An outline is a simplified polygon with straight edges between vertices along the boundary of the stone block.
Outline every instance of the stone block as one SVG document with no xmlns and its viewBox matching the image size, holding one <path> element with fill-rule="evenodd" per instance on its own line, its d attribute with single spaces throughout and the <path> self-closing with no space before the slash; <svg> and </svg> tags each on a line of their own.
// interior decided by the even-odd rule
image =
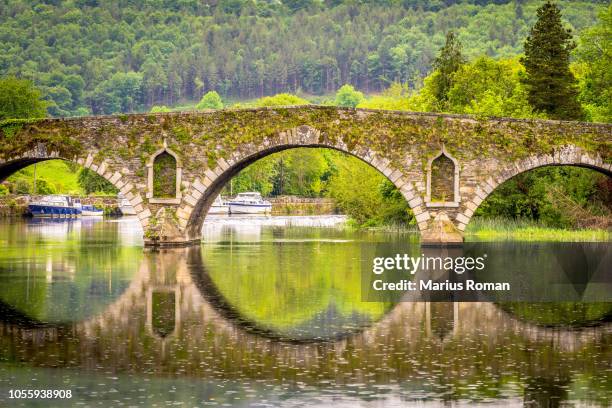
<svg viewBox="0 0 612 408">
<path fill-rule="evenodd" d="M 97 172 L 98 174 L 103 176 L 107 168 L 107 162 L 105 161 L 103 161 L 97 169 Z"/>
<path fill-rule="evenodd" d="M 455 218 L 458 222 L 466 224 L 469 222 L 469 218 L 463 214 L 461 213 L 459 213 Z"/>
<path fill-rule="evenodd" d="M 206 186 L 203 184 L 202 183 L 198 177 L 194 182 L 193 184 L 193 188 L 197 191 L 201 193 L 204 193 L 206 189 Z"/>
<path fill-rule="evenodd" d="M 196 198 L 191 195 L 187 195 L 184 200 L 185 200 L 186 204 L 187 203 L 193 207 L 195 207 L 196 206 L 198 201 Z"/>
<path fill-rule="evenodd" d="M 472 201 L 467 201 L 465 204 L 467 209 L 474 211 L 477 209 L 478 205 L 477 205 Z"/>
<path fill-rule="evenodd" d="M 430 216 L 428 212 L 425 212 L 421 213 L 417 216 L 415 216 L 417 223 L 425 222 L 425 221 L 429 220 Z"/>
<path fill-rule="evenodd" d="M 394 183 L 400 178 L 402 174 L 401 171 L 397 170 L 394 170 L 389 176 L 389 180 L 393 183 Z"/>
<path fill-rule="evenodd" d="M 423 204 L 423 202 L 420 196 L 416 195 L 418 196 L 414 196 L 410 201 L 409 199 L 408 203 L 411 208 L 415 208 Z"/>
<path fill-rule="evenodd" d="M 112 177 L 111 177 L 109 181 L 114 184 L 122 177 L 121 173 L 117 172 L 115 172 Z"/>
<path fill-rule="evenodd" d="M 230 166 L 224 158 L 219 158 L 217 161 L 218 166 L 223 170 L 221 171 L 226 171 Z"/>
<path fill-rule="evenodd" d="M 216 179 L 217 178 L 217 174 L 211 170 L 210 169 L 206 169 L 205 172 L 206 177 L 211 181 Z"/>
<path fill-rule="evenodd" d="M 87 158 L 84 164 L 83 163 L 83 167 L 88 168 L 90 167 L 93 161 L 93 156 L 90 154 L 88 154 Z"/>
<path fill-rule="evenodd" d="M 400 176 L 394 183 L 397 189 L 401 190 L 407 182 L 404 178 Z"/>
<path fill-rule="evenodd" d="M 120 187 L 120 192 L 126 196 L 127 198 L 127 193 L 131 191 L 133 187 L 134 186 L 130 183 L 126 183 L 121 189 Z"/>
<path fill-rule="evenodd" d="M 146 219 L 144 218 L 149 218 L 151 215 L 151 211 L 147 208 L 142 211 L 137 213 L 138 218 L 141 220 Z"/>
<path fill-rule="evenodd" d="M 194 189 L 193 188 L 190 195 L 194 197 L 194 199 L 199 200 L 203 195 L 203 193 L 198 190 Z"/>
<path fill-rule="evenodd" d="M 134 196 L 132 200 L 130 200 L 131 205 L 134 206 L 135 206 L 142 203 L 143 201 L 142 195 L 138 194 Z"/>
</svg>

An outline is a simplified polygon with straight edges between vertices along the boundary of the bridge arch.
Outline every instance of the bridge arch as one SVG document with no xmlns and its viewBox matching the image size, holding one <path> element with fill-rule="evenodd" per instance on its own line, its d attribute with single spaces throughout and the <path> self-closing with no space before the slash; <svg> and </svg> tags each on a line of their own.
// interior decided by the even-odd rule
<svg viewBox="0 0 612 408">
<path fill-rule="evenodd" d="M 0 159 L 0 182 L 4 181 L 8 177 L 18 171 L 33 164 L 51 160 L 61 160 L 75 163 L 98 174 L 112 184 L 130 203 L 135 210 L 143 230 L 147 227 L 150 214 L 144 203 L 142 196 L 137 191 L 134 186 L 127 178 L 122 171 L 114 169 L 112 164 L 106 160 L 97 160 L 91 153 L 84 157 L 74 157 L 68 158 L 55 151 L 47 152 L 44 146 L 39 146 L 33 149 L 5 160 Z"/>
<path fill-rule="evenodd" d="M 568 145 L 550 154 L 542 155 L 532 155 L 520 161 L 507 164 L 503 166 L 491 176 L 477 186 L 471 199 L 465 201 L 461 212 L 456 215 L 457 227 L 459 230 L 464 231 L 477 209 L 488 196 L 502 184 L 508 180 L 521 174 L 537 168 L 552 166 L 572 166 L 592 169 L 612 178 L 612 165 L 605 163 L 599 155 L 590 154 L 579 147 L 574 145 Z"/>
<path fill-rule="evenodd" d="M 250 144 L 238 149 L 228 159 L 220 158 L 213 169 L 206 169 L 202 176 L 193 181 L 187 192 L 184 196 L 177 214 L 181 227 L 185 228 L 187 239 L 191 241 L 199 239 L 204 219 L 215 198 L 230 179 L 252 163 L 269 155 L 285 150 L 302 147 L 311 148 L 330 148 L 356 157 L 380 172 L 401 192 L 415 216 L 420 230 L 426 230 L 430 215 L 421 196 L 416 190 L 414 184 L 420 179 L 413 179 L 398 168 L 394 167 L 389 160 L 381 157 L 369 148 L 360 146 L 353 148 L 348 147 L 343 141 L 339 140 L 333 142 L 322 136 L 320 131 L 312 127 L 304 125 L 274 135 L 264 139 L 262 143 L 257 145 Z"/>
</svg>

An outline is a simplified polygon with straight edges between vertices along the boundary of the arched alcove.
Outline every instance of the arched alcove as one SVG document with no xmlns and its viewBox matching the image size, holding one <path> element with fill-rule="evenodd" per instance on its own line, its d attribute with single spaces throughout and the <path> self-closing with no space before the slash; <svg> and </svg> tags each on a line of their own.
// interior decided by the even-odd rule
<svg viewBox="0 0 612 408">
<path fill-rule="evenodd" d="M 181 189 L 180 191 L 182 172 L 182 166 L 178 155 L 168 148 L 164 140 L 164 147 L 154 153 L 147 164 L 147 197 L 150 203 L 171 204 L 176 204 L 180 203 L 181 195 Z"/>
<path fill-rule="evenodd" d="M 427 172 L 426 197 L 425 202 L 427 207 L 458 207 L 460 202 L 459 189 L 459 166 L 458 161 L 449 154 L 443 146 L 439 154 L 428 161 Z"/>
</svg>

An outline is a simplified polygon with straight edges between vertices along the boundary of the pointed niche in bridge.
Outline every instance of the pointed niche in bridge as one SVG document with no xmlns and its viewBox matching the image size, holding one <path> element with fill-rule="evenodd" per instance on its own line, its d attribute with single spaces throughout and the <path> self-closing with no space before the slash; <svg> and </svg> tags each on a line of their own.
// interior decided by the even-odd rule
<svg viewBox="0 0 612 408">
<path fill-rule="evenodd" d="M 181 184 L 182 168 L 181 162 L 177 154 L 168 148 L 165 140 L 162 148 L 155 152 L 150 158 L 147 164 L 147 197 L 150 203 L 169 204 L 180 204 L 181 194 L 180 188 Z"/>
<path fill-rule="evenodd" d="M 440 152 L 428 161 L 427 174 L 426 197 L 425 202 L 427 207 L 458 207 L 460 199 L 459 190 L 459 162 L 449 154 L 443 146 Z"/>
</svg>

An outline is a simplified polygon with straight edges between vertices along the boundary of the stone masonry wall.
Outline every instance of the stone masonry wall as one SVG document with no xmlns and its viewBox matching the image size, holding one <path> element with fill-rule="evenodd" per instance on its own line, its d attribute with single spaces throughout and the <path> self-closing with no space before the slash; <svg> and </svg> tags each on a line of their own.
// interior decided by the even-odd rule
<svg viewBox="0 0 612 408">
<path fill-rule="evenodd" d="M 610 174 L 612 159 L 612 126 L 603 124 L 532 120 L 497 119 L 482 120 L 466 116 L 302 106 L 289 108 L 271 108 L 56 119 L 0 121 L 0 181 L 16 170 L 38 161 L 53 158 L 71 160 L 95 171 L 116 186 L 135 207 L 144 229 L 147 242 L 152 244 L 179 243 L 199 240 L 201 226 L 207 209 L 225 182 L 247 165 L 271 153 L 293 147 L 327 147 L 346 152 L 360 158 L 379 170 L 399 188 L 412 209 L 425 239 L 432 241 L 459 239 L 476 208 L 497 185 L 520 172 L 544 165 L 565 164 L 585 166 Z M 457 207 L 439 207 L 427 202 L 427 161 L 440 153 L 443 146 L 459 165 L 459 201 Z M 157 152 L 172 151 L 180 161 L 180 186 L 172 202 L 150 198 L 147 165 Z"/>
</svg>

